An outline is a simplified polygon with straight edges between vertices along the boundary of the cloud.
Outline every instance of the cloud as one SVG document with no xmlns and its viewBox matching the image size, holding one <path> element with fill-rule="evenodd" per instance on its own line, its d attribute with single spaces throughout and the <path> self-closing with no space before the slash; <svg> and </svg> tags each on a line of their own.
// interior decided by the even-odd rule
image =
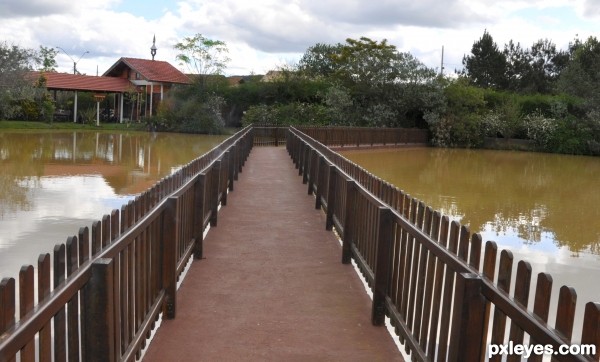
<svg viewBox="0 0 600 362">
<path fill-rule="evenodd" d="M 482 13 L 477 13 L 460 0 L 452 0 L 441 3 L 436 0 L 423 0 L 419 1 L 407 0 L 380 0 L 376 1 L 350 0 L 325 1 L 319 0 L 305 0 L 303 2 L 310 12 L 330 21 L 340 21 L 357 25 L 375 25 L 379 26 L 392 25 L 417 26 L 440 28 L 450 28 L 462 26 L 466 23 L 480 22 L 489 19 Z"/>
<path fill-rule="evenodd" d="M 72 7 L 72 1 L 66 0 L 26 0 L 22 1 L 3 1 L 0 5 L 0 18 L 32 17 L 45 16 L 55 14 L 67 13 L 71 11 Z"/>
<path fill-rule="evenodd" d="M 161 11 L 150 14 L 145 10 L 140 10 L 128 0 L 105 0 L 98 2 L 63 0 L 0 0 L 0 31 L 3 41 L 34 49 L 40 45 L 63 48 L 76 60 L 84 51 L 89 51 L 77 66 L 80 71 L 95 75 L 97 65 L 101 74 L 121 56 L 148 58 L 152 37 L 156 33 L 158 51 L 157 58 L 177 65 L 173 45 L 185 37 L 200 33 L 209 38 L 226 42 L 230 50 L 230 73 L 241 74 L 253 71 L 260 72 L 295 61 L 311 46 L 317 43 L 343 43 L 345 39 L 366 36 L 376 40 L 386 39 L 401 51 L 410 52 L 430 67 L 440 67 L 441 45 L 445 45 L 446 70 L 459 68 L 463 54 L 470 52 L 472 44 L 488 29 L 500 47 L 510 39 L 528 46 L 541 37 L 551 39 L 562 48 L 577 34 L 582 38 L 595 34 L 597 26 L 591 18 L 600 16 L 600 8 L 593 6 L 597 0 L 449 0 L 444 3 L 432 0 L 413 1 L 403 0 L 245 0 L 182 0 L 175 2 L 160 0 L 146 0 L 148 7 L 160 7 Z M 72 60 L 61 52 L 58 56 L 59 72 L 72 70 Z"/>
<path fill-rule="evenodd" d="M 586 17 L 591 18 L 595 18 L 600 17 L 600 7 L 598 3 L 598 0 L 585 0 L 583 3 L 583 15 Z"/>
</svg>

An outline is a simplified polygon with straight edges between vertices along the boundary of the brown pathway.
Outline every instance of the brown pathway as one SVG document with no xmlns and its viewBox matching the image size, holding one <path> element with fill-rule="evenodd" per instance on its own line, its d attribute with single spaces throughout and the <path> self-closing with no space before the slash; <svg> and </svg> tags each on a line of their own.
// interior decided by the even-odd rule
<svg viewBox="0 0 600 362">
<path fill-rule="evenodd" d="M 229 196 L 227 206 L 220 209 L 218 225 L 209 232 L 204 245 L 204 260 L 194 261 L 178 292 L 177 319 L 163 321 L 143 361 L 403 361 L 386 327 L 373 327 L 370 322 L 370 300 L 352 266 L 341 264 L 341 247 L 332 232 L 325 231 L 325 218 L 322 212 L 314 209 L 314 198 L 309 196 L 285 148 L 266 147 L 253 149 L 233 192 Z"/>
</svg>

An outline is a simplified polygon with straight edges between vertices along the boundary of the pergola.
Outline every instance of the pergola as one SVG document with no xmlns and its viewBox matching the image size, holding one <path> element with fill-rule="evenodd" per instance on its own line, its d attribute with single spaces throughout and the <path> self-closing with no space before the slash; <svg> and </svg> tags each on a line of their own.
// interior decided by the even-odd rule
<svg viewBox="0 0 600 362">
<path fill-rule="evenodd" d="M 104 77 L 114 77 L 126 79 L 133 85 L 139 89 L 144 87 L 148 96 L 146 100 L 145 113 L 153 116 L 155 107 L 155 97 L 159 103 L 163 99 L 165 93 L 175 84 L 190 84 L 191 82 L 188 77 L 168 62 L 155 60 L 122 57 L 104 73 Z"/>
<path fill-rule="evenodd" d="M 37 74 L 43 75 L 46 80 L 46 87 L 48 90 L 73 91 L 75 95 L 74 100 L 73 122 L 77 122 L 78 92 L 92 92 L 96 94 L 97 106 L 97 124 L 99 124 L 99 105 L 105 93 L 115 93 L 120 95 L 120 110 L 119 114 L 120 122 L 123 123 L 123 94 L 132 88 L 133 85 L 126 79 L 113 77 L 78 75 L 64 73 L 48 72 Z"/>
<path fill-rule="evenodd" d="M 46 88 L 50 90 L 71 91 L 75 92 L 73 119 L 75 123 L 77 119 L 77 92 L 94 92 L 97 103 L 97 124 L 99 124 L 99 115 L 100 103 L 106 93 L 114 93 L 119 95 L 119 121 L 123 123 L 124 93 L 132 90 L 138 94 L 145 89 L 146 97 L 144 115 L 154 115 L 155 104 L 163 100 L 165 93 L 175 84 L 191 84 L 190 79 L 184 74 L 167 62 L 163 61 L 133 58 L 121 58 L 102 76 L 92 76 L 50 72 L 42 73 L 46 80 Z M 37 72 L 37 76 L 42 74 Z"/>
</svg>

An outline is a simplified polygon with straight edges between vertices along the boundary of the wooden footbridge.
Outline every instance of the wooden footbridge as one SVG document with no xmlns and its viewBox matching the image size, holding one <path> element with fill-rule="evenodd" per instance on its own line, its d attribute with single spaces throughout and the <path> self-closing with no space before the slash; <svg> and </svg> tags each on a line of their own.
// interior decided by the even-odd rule
<svg viewBox="0 0 600 362">
<path fill-rule="evenodd" d="M 40 254 L 38 266 L 23 266 L 18 279 L 4 278 L 0 285 L 0 361 L 127 361 L 143 358 L 148 361 L 277 360 L 308 361 L 316 360 L 399 361 L 405 359 L 383 325 L 387 317 L 406 357 L 416 361 L 485 361 L 488 345 L 506 343 L 551 345 L 557 352 L 563 344 L 600 345 L 600 303 L 586 303 L 582 331 L 572 331 L 577 302 L 573 288 L 561 287 L 556 311 L 550 311 L 552 277 L 540 272 L 530 301 L 531 268 L 527 262 L 519 261 L 513 278 L 513 255 L 508 251 L 498 252 L 495 242 L 482 243 L 481 237 L 371 174 L 334 152 L 333 147 L 422 144 L 428 139 L 423 131 L 396 129 L 247 127 L 130 202 L 56 246 L 52 254 Z M 600 350 L 585 353 L 552 356 L 561 361 L 599 361 Z M 366 289 L 349 263 L 354 262 L 367 284 Z M 547 323 L 550 313 L 556 313 L 554 326 Z M 508 360 L 520 360 L 521 356 L 509 356 Z"/>
</svg>

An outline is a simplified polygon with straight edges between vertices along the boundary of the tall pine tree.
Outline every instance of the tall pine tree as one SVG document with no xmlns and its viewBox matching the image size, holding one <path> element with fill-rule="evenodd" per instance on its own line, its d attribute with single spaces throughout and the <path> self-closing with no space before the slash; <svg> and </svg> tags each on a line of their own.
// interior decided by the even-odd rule
<svg viewBox="0 0 600 362">
<path fill-rule="evenodd" d="M 500 50 L 490 34 L 485 30 L 483 36 L 473 44 L 470 56 L 464 56 L 462 61 L 464 68 L 464 74 L 470 79 L 473 84 L 484 88 L 505 89 L 507 86 L 506 72 L 507 66 L 506 56 Z"/>
</svg>

